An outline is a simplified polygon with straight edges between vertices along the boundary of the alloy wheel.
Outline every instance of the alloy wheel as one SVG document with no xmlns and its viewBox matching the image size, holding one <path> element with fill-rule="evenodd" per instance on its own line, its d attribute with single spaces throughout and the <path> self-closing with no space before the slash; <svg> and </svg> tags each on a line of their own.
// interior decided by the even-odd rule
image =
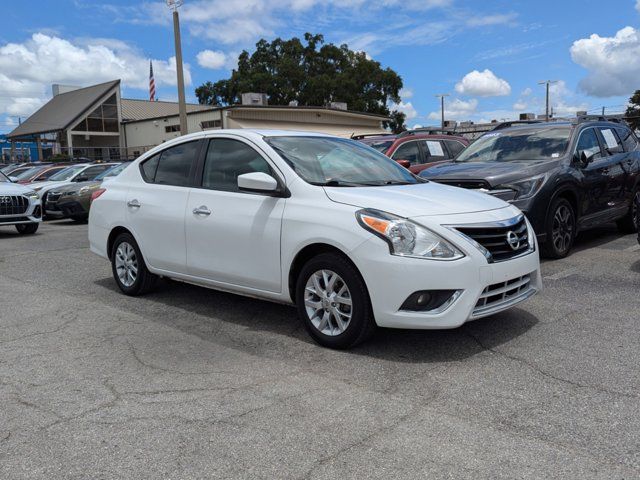
<svg viewBox="0 0 640 480">
<path fill-rule="evenodd" d="M 330 270 L 325 269 L 317 271 L 310 276 L 306 283 L 304 295 L 305 310 L 309 319 L 315 328 L 322 333 L 329 336 L 336 336 L 341 334 L 348 328 L 352 315 L 352 299 L 350 291 L 343 279 L 336 273 Z"/>
<path fill-rule="evenodd" d="M 554 216 L 552 230 L 552 240 L 555 247 L 558 252 L 561 253 L 565 252 L 570 246 L 573 235 L 574 228 L 573 221 L 573 214 L 567 205 L 561 205 L 556 211 Z"/>
<path fill-rule="evenodd" d="M 132 245 L 127 242 L 123 242 L 119 244 L 115 254 L 115 265 L 118 278 L 124 287 L 130 287 L 136 282 L 138 271 L 138 263 L 135 250 Z"/>
</svg>

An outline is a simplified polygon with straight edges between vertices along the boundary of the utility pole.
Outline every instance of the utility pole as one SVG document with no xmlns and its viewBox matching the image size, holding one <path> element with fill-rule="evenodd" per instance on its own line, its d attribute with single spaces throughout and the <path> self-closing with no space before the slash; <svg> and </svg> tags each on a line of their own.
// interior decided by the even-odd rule
<svg viewBox="0 0 640 480">
<path fill-rule="evenodd" d="M 178 8 L 183 5 L 183 0 L 166 0 L 167 5 L 173 12 L 173 19 L 174 35 L 176 62 L 179 109 L 180 123 L 180 134 L 184 135 L 188 133 L 187 126 L 187 121 L 186 106 L 184 88 L 184 80 L 182 55 Z"/>
<path fill-rule="evenodd" d="M 539 85 L 546 84 L 546 114 L 545 112 L 546 121 L 550 121 L 550 85 L 559 82 L 556 80 L 546 80 L 538 82 Z"/>
<path fill-rule="evenodd" d="M 444 101 L 445 97 L 449 96 L 449 94 L 436 94 L 435 97 L 440 98 L 441 104 L 441 128 L 444 129 L 445 125 L 445 124 Z"/>
</svg>

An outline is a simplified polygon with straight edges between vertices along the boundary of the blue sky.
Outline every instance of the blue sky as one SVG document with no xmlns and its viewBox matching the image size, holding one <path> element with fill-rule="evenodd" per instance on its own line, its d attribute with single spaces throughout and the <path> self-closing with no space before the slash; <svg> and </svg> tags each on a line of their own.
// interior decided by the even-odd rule
<svg viewBox="0 0 640 480">
<path fill-rule="evenodd" d="M 632 91 L 640 88 L 640 0 L 564 0 L 560 1 L 378 0 L 186 0 L 181 10 L 184 58 L 187 65 L 187 98 L 195 102 L 194 90 L 200 83 L 227 77 L 241 49 L 251 49 L 259 38 L 302 36 L 306 31 L 324 34 L 327 42 L 346 43 L 399 72 L 404 81 L 403 102 L 397 107 L 408 113 L 408 125 L 437 124 L 439 103 L 434 94 L 447 92 L 447 119 L 479 121 L 512 117 L 522 111 L 542 113 L 544 108 L 544 88 L 536 83 L 547 78 L 560 81 L 552 86 L 552 104 L 557 114 L 572 114 L 577 110 L 622 110 Z M 10 131 L 19 117 L 26 117 L 50 97 L 50 83 L 85 85 L 122 77 L 124 97 L 141 98 L 148 96 L 148 59 L 153 57 L 159 98 L 171 101 L 176 99 L 171 18 L 164 1 L 133 2 L 129 1 L 62 0 L 13 2 L 4 8 L 0 40 L 0 132 Z"/>
</svg>

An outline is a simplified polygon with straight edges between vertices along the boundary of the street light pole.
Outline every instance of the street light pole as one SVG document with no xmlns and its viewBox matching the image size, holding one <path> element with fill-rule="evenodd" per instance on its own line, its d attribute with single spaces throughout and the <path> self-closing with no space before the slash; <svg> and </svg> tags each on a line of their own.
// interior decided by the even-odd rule
<svg viewBox="0 0 640 480">
<path fill-rule="evenodd" d="M 544 80 L 537 83 L 540 85 L 546 84 L 546 104 L 545 119 L 546 121 L 550 121 L 550 84 L 553 84 L 559 82 L 556 80 Z"/>
<path fill-rule="evenodd" d="M 181 43 L 178 8 L 183 5 L 183 0 L 166 0 L 168 7 L 173 10 L 173 19 L 174 35 L 176 64 L 179 110 L 180 124 L 180 132 L 182 136 L 188 133 L 185 95 L 184 90 L 184 79 L 182 55 Z"/>
<path fill-rule="evenodd" d="M 444 129 L 445 127 L 445 122 L 444 105 L 444 101 L 445 97 L 449 96 L 449 94 L 436 94 L 435 97 L 440 98 L 441 102 L 441 128 Z"/>
</svg>

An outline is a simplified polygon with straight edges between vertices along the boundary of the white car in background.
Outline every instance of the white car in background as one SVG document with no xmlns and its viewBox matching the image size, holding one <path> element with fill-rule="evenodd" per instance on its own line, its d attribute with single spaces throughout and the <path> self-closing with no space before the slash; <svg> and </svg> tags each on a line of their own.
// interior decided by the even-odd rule
<svg viewBox="0 0 640 480">
<path fill-rule="evenodd" d="M 31 188 L 38 193 L 39 198 L 41 199 L 45 215 L 53 217 L 63 216 L 60 211 L 47 211 L 47 200 L 56 200 L 60 193 L 55 190 L 59 187 L 65 186 L 77 182 L 85 182 L 93 179 L 100 174 L 113 167 L 117 163 L 100 163 L 98 164 L 79 164 L 73 165 L 53 175 L 46 181 L 33 184 Z"/>
<path fill-rule="evenodd" d="M 120 175 L 95 192 L 89 220 L 90 249 L 111 261 L 114 279 L 124 294 L 138 295 L 150 290 L 159 276 L 279 302 L 294 304 L 308 332 L 320 344 L 334 348 L 349 348 L 368 338 L 376 326 L 419 329 L 450 328 L 513 307 L 542 289 L 535 233 L 520 210 L 499 199 L 480 193 L 424 181 L 379 152 L 359 142 L 319 134 L 285 131 L 228 130 L 191 134 L 166 143 L 144 154 Z"/>
<path fill-rule="evenodd" d="M 14 226 L 20 234 L 32 234 L 36 232 L 42 219 L 42 209 L 40 199 L 34 190 L 28 186 L 14 183 L 5 175 L 0 172 L 0 226 Z"/>
</svg>

